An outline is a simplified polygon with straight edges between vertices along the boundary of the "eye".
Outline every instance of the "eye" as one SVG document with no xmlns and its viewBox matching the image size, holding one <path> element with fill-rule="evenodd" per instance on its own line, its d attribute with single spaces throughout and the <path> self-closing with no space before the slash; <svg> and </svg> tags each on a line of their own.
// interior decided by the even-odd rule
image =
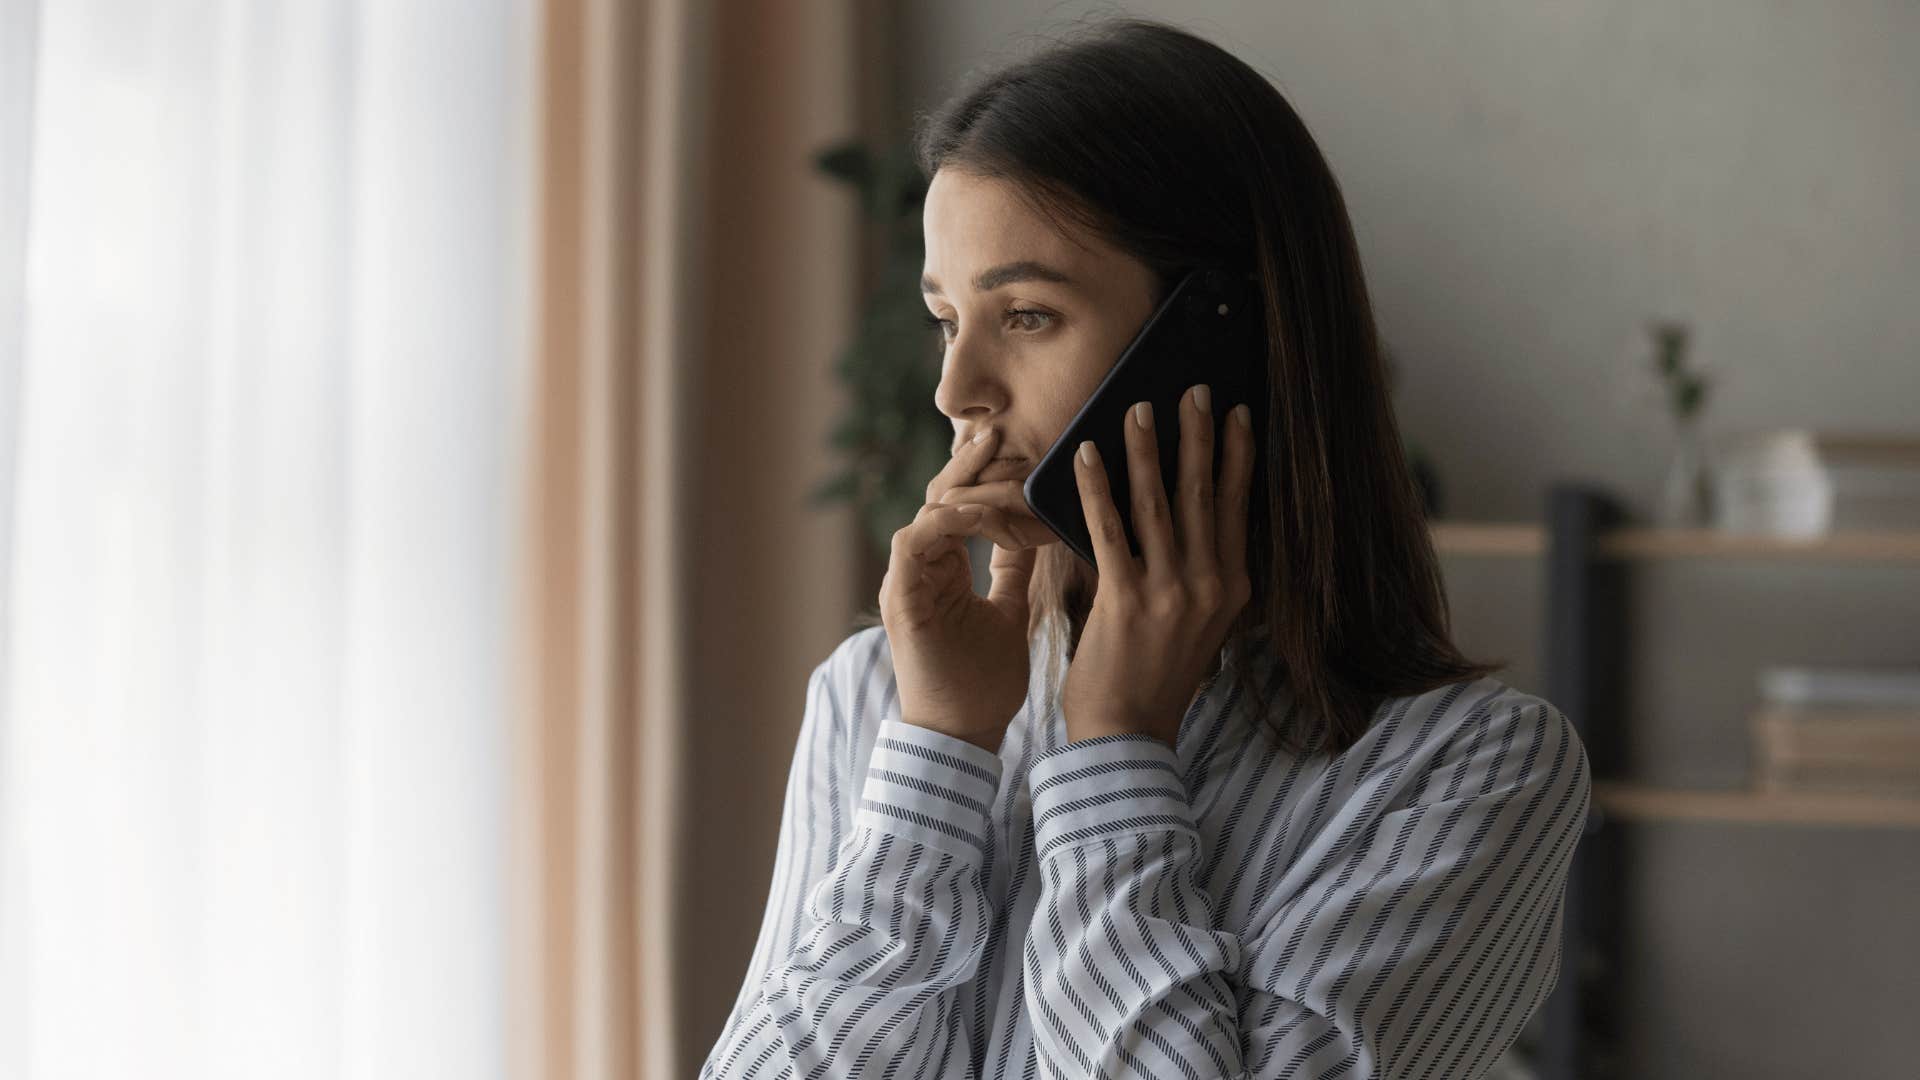
<svg viewBox="0 0 1920 1080">
<path fill-rule="evenodd" d="M 1056 317 L 1050 313 L 1032 309 L 1009 309 L 1003 313 L 1003 318 L 1023 331 L 1034 332 L 1044 329 L 1052 323 Z M 928 314 L 922 317 L 922 322 L 935 332 L 942 341 L 950 340 L 952 321 Z"/>
<path fill-rule="evenodd" d="M 1016 321 L 1024 319 L 1031 320 L 1043 320 L 1036 323 L 1031 321 L 1023 322 L 1021 328 L 1030 332 L 1042 329 L 1049 325 L 1055 317 L 1050 313 L 1029 309 L 1010 309 L 1004 314 L 1007 319 Z"/>
</svg>

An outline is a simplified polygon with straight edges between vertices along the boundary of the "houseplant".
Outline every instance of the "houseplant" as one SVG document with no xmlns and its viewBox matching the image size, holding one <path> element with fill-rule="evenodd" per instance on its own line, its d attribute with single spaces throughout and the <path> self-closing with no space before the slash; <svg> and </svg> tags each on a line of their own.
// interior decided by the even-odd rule
<svg viewBox="0 0 1920 1080">
<path fill-rule="evenodd" d="M 1653 321 L 1646 326 L 1652 345 L 1652 366 L 1675 424 L 1675 440 L 1658 506 L 1657 523 L 1675 527 L 1697 527 L 1706 524 L 1711 511 L 1712 485 L 1707 450 L 1700 428 L 1711 380 L 1708 374 L 1689 365 L 1687 355 L 1690 338 L 1689 326 L 1677 321 Z"/>
<path fill-rule="evenodd" d="M 952 425 L 933 403 L 939 377 L 940 354 L 925 325 L 919 283 L 924 257 L 920 213 L 927 185 L 904 143 L 874 149 L 856 140 L 832 144 L 815 155 L 816 168 L 853 188 L 880 252 L 855 333 L 837 358 L 836 370 L 847 391 L 845 410 L 833 426 L 829 443 L 843 459 L 840 468 L 808 493 L 809 506 L 852 502 L 876 555 L 884 561 L 894 532 L 913 518 L 923 501 L 927 482 L 948 462 Z"/>
</svg>

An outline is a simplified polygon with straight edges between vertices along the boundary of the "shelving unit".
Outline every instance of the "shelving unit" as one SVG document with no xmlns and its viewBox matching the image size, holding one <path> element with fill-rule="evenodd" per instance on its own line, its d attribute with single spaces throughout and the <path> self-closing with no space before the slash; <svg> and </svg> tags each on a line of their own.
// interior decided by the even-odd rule
<svg viewBox="0 0 1920 1080">
<path fill-rule="evenodd" d="M 1920 530 L 1836 532 L 1813 540 L 1798 541 L 1772 537 L 1730 534 L 1711 529 L 1624 528 L 1599 536 L 1593 553 L 1600 558 L 1627 559 L 1708 558 L 1744 557 L 1820 561 L 1920 562 Z M 1532 523 L 1432 522 L 1429 530 L 1439 553 L 1499 557 L 1536 557 L 1547 549 L 1545 529 Z"/>
<path fill-rule="evenodd" d="M 1614 817 L 1625 820 L 1718 822 L 1920 829 L 1920 798 L 1802 792 L 1770 792 L 1739 790 L 1698 790 L 1650 787 L 1631 783 L 1594 781 L 1593 800 Z"/>
<path fill-rule="evenodd" d="M 1547 589 L 1544 633 L 1545 697 L 1565 713 L 1591 752 L 1600 736 L 1616 736 L 1625 701 L 1619 678 L 1626 641 L 1624 576 L 1635 564 L 1672 559 L 1744 559 L 1920 565 L 1920 530 L 1844 531 L 1809 540 L 1730 534 L 1716 530 L 1627 527 L 1619 504 L 1601 490 L 1563 484 L 1550 490 L 1544 523 L 1436 521 L 1429 525 L 1436 551 L 1443 555 L 1533 559 L 1544 565 Z M 1614 940 L 1620 914 L 1625 866 L 1622 843 L 1611 821 L 1716 825 L 1920 829 L 1920 797 L 1907 797 L 1654 787 L 1620 777 L 1593 781 L 1593 808 L 1568 881 L 1562 979 L 1537 1016 L 1545 1038 L 1537 1065 L 1546 1080 L 1573 1080 L 1594 1075 L 1585 1066 L 1593 1050 L 1589 1032 L 1609 1010 L 1579 964 L 1586 942 Z"/>
</svg>

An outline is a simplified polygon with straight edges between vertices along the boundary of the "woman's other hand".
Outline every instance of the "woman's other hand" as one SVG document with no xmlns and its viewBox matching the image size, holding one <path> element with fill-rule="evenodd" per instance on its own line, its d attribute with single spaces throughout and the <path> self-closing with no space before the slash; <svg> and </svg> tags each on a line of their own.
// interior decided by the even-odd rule
<svg viewBox="0 0 1920 1080">
<path fill-rule="evenodd" d="M 964 444 L 928 486 L 925 503 L 912 522 L 894 533 L 888 568 L 881 585 L 880 611 L 890 643 L 903 720 L 997 751 L 1006 729 L 1026 698 L 1029 678 L 1028 591 L 1036 549 L 1014 532 L 1004 510 L 976 504 L 943 502 L 944 494 L 973 482 L 992 457 L 999 437 L 995 428 L 981 428 L 982 439 Z M 977 596 L 965 538 L 978 533 L 994 540 L 989 596 Z"/>
</svg>

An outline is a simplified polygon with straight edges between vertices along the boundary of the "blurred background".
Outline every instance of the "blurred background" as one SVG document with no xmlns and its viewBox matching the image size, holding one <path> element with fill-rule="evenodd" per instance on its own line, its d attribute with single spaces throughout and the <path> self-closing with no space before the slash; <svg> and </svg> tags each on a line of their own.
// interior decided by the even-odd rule
<svg viewBox="0 0 1920 1080">
<path fill-rule="evenodd" d="M 1501 1076 L 1911 1076 L 1920 1039 L 1920 421 L 1920 7 L 1906 0 L 1483 3 L 407 0 L 355 5 L 232 0 L 0 0 L 0 1077 L 693 1076 L 733 1003 L 759 926 L 807 676 L 876 601 L 886 536 L 909 519 L 951 436 L 931 401 L 938 356 L 918 320 L 919 189 L 903 151 L 912 120 L 978 72 L 1110 13 L 1161 17 L 1213 39 L 1271 78 L 1308 123 L 1344 188 L 1394 369 L 1396 412 L 1422 479 L 1463 650 L 1511 660 L 1503 681 L 1553 700 L 1578 724 L 1595 762 L 1595 814 L 1575 866 L 1566 975 Z"/>
</svg>

